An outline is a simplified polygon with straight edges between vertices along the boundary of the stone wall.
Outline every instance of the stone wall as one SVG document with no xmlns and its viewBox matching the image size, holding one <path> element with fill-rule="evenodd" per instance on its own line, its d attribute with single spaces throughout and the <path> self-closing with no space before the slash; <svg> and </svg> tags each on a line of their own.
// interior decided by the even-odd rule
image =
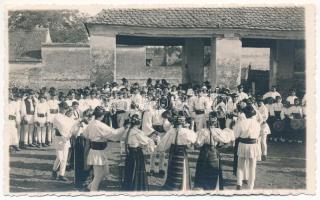
<svg viewBox="0 0 320 200">
<path fill-rule="evenodd" d="M 58 88 L 75 88 L 87 86 L 90 82 L 90 75 L 89 71 L 90 63 L 90 52 L 89 45 L 85 44 L 47 44 L 42 46 L 42 58 L 43 62 L 41 71 L 42 85 L 49 87 L 54 86 Z"/>
<path fill-rule="evenodd" d="M 11 62 L 9 65 L 9 80 L 11 85 L 14 84 L 20 86 L 28 86 L 32 88 L 40 88 L 44 86 L 49 87 L 53 86 L 60 89 L 66 89 L 83 87 L 89 85 L 92 79 L 92 76 L 98 73 L 91 68 L 90 61 L 90 48 L 88 44 L 65 44 L 54 43 L 50 44 L 42 44 L 42 62 Z M 116 78 L 119 83 L 124 76 L 131 82 L 145 83 L 148 78 L 157 79 L 166 79 L 173 84 L 177 84 L 181 82 L 181 66 L 169 66 L 171 67 L 155 66 L 147 67 L 145 59 L 146 54 L 145 47 L 129 46 L 119 46 L 116 50 Z M 108 77 L 111 75 L 100 72 L 99 77 Z M 101 79 L 101 85 L 104 80 Z M 114 72 L 110 72 L 113 76 Z"/>
<path fill-rule="evenodd" d="M 9 86 L 24 86 L 35 87 L 37 88 L 41 86 L 41 81 L 40 83 L 41 77 L 41 69 L 42 63 L 40 62 L 10 62 L 9 65 L 9 76 L 8 78 L 9 82 Z"/>
</svg>

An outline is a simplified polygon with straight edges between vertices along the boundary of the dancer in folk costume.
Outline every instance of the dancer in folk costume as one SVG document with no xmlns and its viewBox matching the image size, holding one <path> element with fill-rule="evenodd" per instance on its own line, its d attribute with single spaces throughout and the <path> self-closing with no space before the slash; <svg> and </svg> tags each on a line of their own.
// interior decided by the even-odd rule
<svg viewBox="0 0 320 200">
<path fill-rule="evenodd" d="M 80 130 L 77 132 L 80 133 L 76 135 L 76 139 L 74 147 L 74 163 L 75 183 L 75 187 L 78 188 L 83 188 L 87 186 L 85 184 L 90 174 L 90 172 L 92 168 L 91 167 L 87 165 L 87 157 L 89 152 L 90 146 L 90 140 L 82 136 L 82 134 L 85 129 L 92 119 L 93 110 L 89 109 L 83 112 L 83 118 L 80 122 Z"/>
<path fill-rule="evenodd" d="M 262 155 L 262 161 L 265 161 L 267 158 L 267 136 L 272 133 L 271 132 L 268 124 L 267 123 L 268 115 L 269 117 L 268 110 L 264 105 L 262 100 L 259 100 L 257 101 L 258 107 L 257 109 L 260 114 L 262 120 L 261 121 L 261 137 L 260 139 Z"/>
<path fill-rule="evenodd" d="M 207 190 L 223 189 L 223 183 L 222 170 L 219 150 L 219 146 L 225 143 L 230 143 L 228 142 L 234 141 L 234 134 L 232 130 L 228 128 L 220 129 L 218 123 L 218 116 L 217 112 L 213 111 L 209 114 L 208 127 L 197 132 L 197 138 L 196 145 L 200 147 L 200 153 L 198 158 L 196 167 L 194 188 L 201 188 Z"/>
<path fill-rule="evenodd" d="M 188 159 L 187 150 L 192 144 L 196 142 L 197 137 L 196 133 L 191 130 L 186 128 L 182 128 L 183 124 L 185 120 L 184 114 L 180 112 L 178 113 L 174 113 L 172 119 L 175 126 L 169 130 L 162 139 L 158 145 L 157 149 L 160 151 L 165 151 L 169 150 L 169 155 L 167 175 L 164 187 L 165 190 L 187 190 L 191 189 L 191 179 Z"/>
<path fill-rule="evenodd" d="M 46 134 L 47 124 L 48 118 L 50 114 L 50 109 L 46 101 L 46 97 L 42 94 L 40 94 L 39 97 L 39 101 L 35 107 L 34 120 L 37 136 L 38 142 L 37 146 L 38 148 L 42 147 L 46 147 Z"/>
<path fill-rule="evenodd" d="M 56 151 L 56 159 L 53 166 L 52 177 L 53 179 L 57 179 L 58 171 L 59 169 L 59 173 L 58 180 L 64 181 L 68 180 L 64 177 L 67 163 L 68 154 L 70 146 L 70 137 L 78 131 L 78 123 L 71 118 L 66 115 L 68 111 L 69 105 L 65 102 L 61 102 L 59 105 L 59 112 L 55 117 L 52 122 L 55 129 L 55 134 L 54 141 L 53 141 Z"/>
<path fill-rule="evenodd" d="M 19 146 L 19 135 L 17 127 L 20 122 L 21 118 L 20 117 L 20 105 L 15 100 L 15 98 L 13 94 L 11 93 L 9 96 L 8 113 L 9 117 L 8 121 L 6 121 L 6 130 L 8 131 L 7 135 L 8 133 L 10 140 L 10 147 L 11 147 L 16 151 L 20 151 Z"/>
<path fill-rule="evenodd" d="M 244 114 L 246 115 L 246 119 L 243 119 L 235 124 L 234 130 L 235 138 L 239 138 L 239 144 L 237 153 L 238 157 L 237 178 L 237 188 L 239 191 L 242 187 L 243 181 L 245 179 L 245 173 L 248 172 L 247 176 L 248 180 L 249 189 L 253 190 L 255 181 L 256 169 L 256 162 L 261 159 L 261 147 L 258 141 L 261 133 L 261 124 L 257 121 L 256 114 L 257 114 L 255 110 L 251 105 L 247 105 L 243 110 Z"/>
<path fill-rule="evenodd" d="M 148 137 L 156 139 L 156 138 L 161 139 L 168 130 L 170 129 L 171 125 L 167 118 L 165 117 L 164 113 L 168 112 L 163 108 L 162 109 L 160 101 L 158 101 L 155 106 L 144 114 L 144 117 L 142 129 L 144 132 Z M 159 155 L 159 168 L 158 172 L 160 176 L 164 176 L 165 174 L 165 170 L 164 166 L 165 162 L 165 152 L 155 152 L 150 155 L 150 173 L 153 174 L 156 172 L 155 167 L 156 169 L 156 164 L 155 166 L 157 154 Z"/>
<path fill-rule="evenodd" d="M 87 160 L 87 164 L 93 166 L 94 177 L 92 181 L 88 186 L 89 191 L 98 191 L 100 183 L 103 179 L 108 171 L 108 165 L 107 144 L 107 140 L 120 141 L 120 140 L 125 129 L 123 128 L 118 129 L 114 129 L 102 122 L 106 111 L 105 111 L 103 107 L 99 106 L 95 108 L 93 113 L 94 119 L 88 125 L 83 134 L 84 137 L 91 140 L 90 149 Z"/>
<path fill-rule="evenodd" d="M 219 127 L 222 129 L 226 128 L 226 116 L 227 110 L 225 102 L 224 103 L 223 98 L 222 96 L 218 96 L 217 99 L 217 104 L 215 108 L 214 109 L 217 113 Z"/>
<path fill-rule="evenodd" d="M 146 152 L 153 152 L 155 147 L 154 141 L 150 138 L 146 136 L 139 128 L 141 124 L 141 120 L 137 114 L 130 117 L 129 123 L 129 127 L 126 131 L 126 134 L 123 134 L 123 139 L 125 142 L 125 149 L 126 155 L 124 171 L 124 179 L 122 185 L 122 189 L 126 191 L 146 191 L 149 189 L 146 170 L 145 163 L 145 159 L 143 149 L 146 149 Z"/>
</svg>

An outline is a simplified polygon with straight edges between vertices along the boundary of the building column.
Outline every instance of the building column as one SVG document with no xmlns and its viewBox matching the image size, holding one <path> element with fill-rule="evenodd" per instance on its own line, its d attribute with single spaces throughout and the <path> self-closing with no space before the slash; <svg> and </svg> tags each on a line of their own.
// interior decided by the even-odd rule
<svg viewBox="0 0 320 200">
<path fill-rule="evenodd" d="M 241 82 L 241 54 L 242 44 L 241 40 L 237 37 L 232 37 L 228 36 L 227 38 L 226 36 L 222 38 L 211 38 L 211 63 L 209 69 L 209 74 L 210 80 L 212 87 L 220 86 L 221 87 L 226 87 L 234 91 Z"/>
<path fill-rule="evenodd" d="M 270 64 L 269 79 L 269 88 L 270 90 L 271 86 L 276 85 L 277 81 L 276 79 L 277 69 L 277 43 L 276 41 L 275 45 L 270 48 L 270 61 L 269 66 Z"/>
<path fill-rule="evenodd" d="M 184 57 L 184 64 L 182 72 L 183 72 L 183 83 L 201 84 L 203 82 L 204 76 L 204 46 L 203 42 L 201 38 L 187 38 L 185 41 L 185 45 L 183 49 Z"/>
<path fill-rule="evenodd" d="M 116 36 L 114 35 L 94 35 L 90 36 L 90 64 L 91 62 L 90 71 L 90 78 L 91 82 L 93 82 L 99 85 L 103 85 L 106 81 L 112 82 L 110 81 L 116 81 Z"/>
</svg>

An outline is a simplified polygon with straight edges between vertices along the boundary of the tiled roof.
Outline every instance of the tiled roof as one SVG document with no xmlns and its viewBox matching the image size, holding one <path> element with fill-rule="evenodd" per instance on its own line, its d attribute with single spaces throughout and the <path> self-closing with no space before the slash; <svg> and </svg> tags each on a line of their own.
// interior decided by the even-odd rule
<svg viewBox="0 0 320 200">
<path fill-rule="evenodd" d="M 48 34 L 48 30 L 44 28 L 36 28 L 38 29 L 30 30 L 22 30 L 10 31 L 8 37 L 9 35 L 9 61 L 37 61 L 41 60 L 41 43 L 46 42 L 47 34 Z"/>
<path fill-rule="evenodd" d="M 126 9 L 109 9 L 103 10 L 94 17 L 90 18 L 86 23 L 97 24 L 117 25 L 126 26 L 134 26 L 150 28 L 206 28 L 215 29 L 220 28 L 243 29 L 274 30 L 304 30 L 304 7 L 243 7 L 241 8 L 170 8 L 166 9 L 162 8 L 138 9 L 134 9 L 130 8 Z"/>
</svg>

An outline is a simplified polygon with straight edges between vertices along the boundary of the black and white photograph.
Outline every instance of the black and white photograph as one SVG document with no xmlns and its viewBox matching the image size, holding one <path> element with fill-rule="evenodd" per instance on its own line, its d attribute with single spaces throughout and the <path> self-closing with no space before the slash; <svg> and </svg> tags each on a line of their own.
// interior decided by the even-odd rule
<svg viewBox="0 0 320 200">
<path fill-rule="evenodd" d="M 4 162 L 7 194 L 71 194 L 88 195 L 96 193 L 107 194 L 169 195 L 174 194 L 255 194 L 259 193 L 278 194 L 312 193 L 315 189 L 315 165 L 314 161 L 315 135 L 315 68 L 310 43 L 315 41 L 314 35 L 308 35 L 308 27 L 314 27 L 313 20 L 315 9 L 311 5 L 261 6 L 244 5 L 234 6 L 212 6 L 131 6 L 121 7 L 102 5 L 94 5 L 86 7 L 67 6 L 63 7 L 48 6 L 39 8 L 35 6 L 7 7 L 5 15 L 6 56 L 4 111 L 3 151 L 7 158 Z"/>
</svg>

